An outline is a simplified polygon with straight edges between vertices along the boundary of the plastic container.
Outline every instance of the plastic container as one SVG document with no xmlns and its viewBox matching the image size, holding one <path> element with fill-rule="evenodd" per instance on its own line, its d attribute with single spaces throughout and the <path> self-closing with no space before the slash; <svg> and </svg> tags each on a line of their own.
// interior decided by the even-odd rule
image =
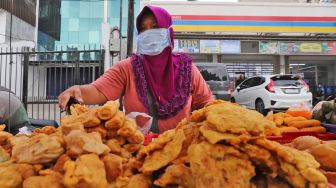
<svg viewBox="0 0 336 188">
<path fill-rule="evenodd" d="M 295 132 L 285 132 L 280 136 L 267 136 L 266 138 L 270 140 L 275 141 L 281 144 L 284 144 L 292 142 L 295 138 L 302 136 L 313 136 L 321 140 L 327 141 L 328 140 L 332 140 L 336 139 L 336 133 L 329 133 L 331 132 L 324 133 L 320 133 L 309 131 L 299 131 Z"/>
<path fill-rule="evenodd" d="M 146 134 L 145 137 L 144 141 L 144 145 L 146 146 L 156 138 L 160 135 L 158 134 Z"/>
<path fill-rule="evenodd" d="M 327 132 L 329 132 L 336 133 L 336 124 L 329 124 L 323 123 L 322 125 L 326 128 Z"/>
</svg>

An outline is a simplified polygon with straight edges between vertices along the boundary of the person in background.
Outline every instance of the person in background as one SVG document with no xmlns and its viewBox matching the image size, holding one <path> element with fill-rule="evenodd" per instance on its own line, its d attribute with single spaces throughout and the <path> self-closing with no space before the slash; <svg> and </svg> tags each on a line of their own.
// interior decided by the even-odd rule
<svg viewBox="0 0 336 188">
<path fill-rule="evenodd" d="M 114 100 L 123 97 L 123 103 L 126 114 L 133 112 L 142 112 L 148 114 L 153 117 L 153 122 L 150 130 L 155 133 L 161 133 L 166 130 L 175 128 L 179 121 L 190 115 L 191 111 L 201 108 L 212 99 L 212 93 L 197 68 L 192 62 L 192 58 L 183 53 L 173 53 L 174 43 L 173 36 L 172 19 L 170 14 L 162 8 L 153 6 L 145 6 L 136 19 L 136 28 L 138 32 L 137 41 L 137 52 L 130 57 L 114 65 L 103 75 L 91 84 L 73 86 L 61 93 L 58 98 L 60 109 L 65 110 L 70 97 L 74 97 L 80 102 L 86 104 L 100 104 L 110 100 Z"/>
<path fill-rule="evenodd" d="M 30 127 L 31 125 L 27 115 L 27 113 L 20 99 L 12 92 L 8 89 L 2 86 L 0 86 L 0 124 L 5 124 L 6 126 L 5 132 L 6 131 L 7 131 L 13 134 L 17 134 L 18 133 L 20 128 L 25 126 Z"/>
</svg>

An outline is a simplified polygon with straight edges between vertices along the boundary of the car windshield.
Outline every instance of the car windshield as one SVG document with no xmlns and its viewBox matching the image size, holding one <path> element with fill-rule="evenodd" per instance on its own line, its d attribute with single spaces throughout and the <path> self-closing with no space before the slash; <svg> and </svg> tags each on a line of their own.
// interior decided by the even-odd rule
<svg viewBox="0 0 336 188">
<path fill-rule="evenodd" d="M 296 77 L 273 77 L 272 80 L 274 81 L 274 85 L 277 86 L 302 86 L 303 84 L 302 80 Z"/>
<path fill-rule="evenodd" d="M 221 66 L 197 66 L 205 81 L 227 81 L 227 77 L 226 68 Z"/>
</svg>

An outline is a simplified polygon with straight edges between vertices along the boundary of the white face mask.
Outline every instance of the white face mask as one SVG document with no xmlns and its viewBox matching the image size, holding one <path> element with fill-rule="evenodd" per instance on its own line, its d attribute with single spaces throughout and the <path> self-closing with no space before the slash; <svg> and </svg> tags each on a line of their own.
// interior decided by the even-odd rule
<svg viewBox="0 0 336 188">
<path fill-rule="evenodd" d="M 152 56 L 160 54 L 165 48 L 169 46 L 172 47 L 172 44 L 170 38 L 170 31 L 169 33 L 170 26 L 168 29 L 164 28 L 152 29 L 147 30 L 139 34 L 137 40 L 137 54 L 149 55 Z"/>
</svg>

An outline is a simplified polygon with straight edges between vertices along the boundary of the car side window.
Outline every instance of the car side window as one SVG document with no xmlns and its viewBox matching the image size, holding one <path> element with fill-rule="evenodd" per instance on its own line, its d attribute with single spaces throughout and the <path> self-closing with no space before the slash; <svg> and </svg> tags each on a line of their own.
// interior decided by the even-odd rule
<svg viewBox="0 0 336 188">
<path fill-rule="evenodd" d="M 241 85 L 240 87 L 241 89 L 245 89 L 251 87 L 252 81 L 253 81 L 251 77 L 250 79 L 245 80 Z"/>
</svg>

